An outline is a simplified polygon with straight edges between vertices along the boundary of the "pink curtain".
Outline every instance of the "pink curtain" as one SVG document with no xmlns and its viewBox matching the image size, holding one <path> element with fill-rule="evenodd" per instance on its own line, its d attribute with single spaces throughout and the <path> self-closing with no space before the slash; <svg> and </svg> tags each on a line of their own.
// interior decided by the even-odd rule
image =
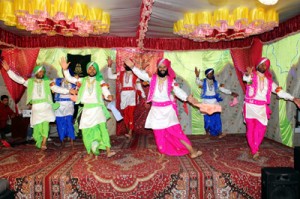
<svg viewBox="0 0 300 199">
<path fill-rule="evenodd" d="M 2 55 L 4 59 L 15 73 L 27 79 L 31 76 L 31 73 L 35 65 L 36 61 L 39 51 L 39 49 L 6 49 L 2 51 Z M 1 71 L 3 79 L 8 91 L 10 95 L 16 105 L 20 100 L 25 90 L 25 87 L 15 82 L 9 78 L 6 72 L 2 67 Z M 17 105 L 16 108 L 16 112 L 18 112 Z"/>
<path fill-rule="evenodd" d="M 251 46 L 247 48 L 240 48 L 232 49 L 230 50 L 234 65 L 237 76 L 241 86 L 244 92 L 245 92 L 245 88 L 246 88 L 244 83 L 242 80 L 243 73 L 245 72 L 247 67 L 255 67 L 255 62 L 256 64 L 261 57 L 262 55 L 262 48 L 263 44 L 262 43 L 259 39 L 255 38 Z"/>
</svg>

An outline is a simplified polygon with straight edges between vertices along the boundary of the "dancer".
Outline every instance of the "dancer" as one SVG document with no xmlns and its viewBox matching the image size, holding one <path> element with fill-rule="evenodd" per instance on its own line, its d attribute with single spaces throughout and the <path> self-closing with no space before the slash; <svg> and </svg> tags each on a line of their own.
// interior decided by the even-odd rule
<svg viewBox="0 0 300 199">
<path fill-rule="evenodd" d="M 201 71 L 196 68 L 195 66 L 196 83 L 202 88 L 202 92 L 201 97 L 203 99 L 202 103 L 205 104 L 212 104 L 217 105 L 220 103 L 217 103 L 223 100 L 220 96 L 219 91 L 224 92 L 222 93 L 228 94 L 236 98 L 239 94 L 232 92 L 224 87 L 224 85 L 220 84 L 219 83 L 215 78 L 214 73 L 214 69 L 210 68 L 206 70 L 205 69 L 205 74 L 206 78 L 201 81 L 199 78 L 200 72 Z M 209 134 L 213 136 L 217 136 L 220 138 L 224 137 L 226 134 L 222 132 L 222 128 L 221 113 L 217 112 L 210 115 L 208 114 L 204 114 L 204 127 L 207 135 L 208 134 Z"/>
<path fill-rule="evenodd" d="M 146 120 L 145 127 L 153 129 L 154 134 L 158 150 L 162 154 L 158 161 L 161 162 L 165 157 L 165 155 L 178 156 L 189 154 L 191 158 L 195 158 L 201 155 L 203 153 L 194 149 L 190 141 L 184 133 L 179 122 L 176 104 L 172 91 L 176 96 L 183 101 L 187 101 L 193 104 L 196 100 L 190 95 L 188 96 L 179 86 L 174 79 L 176 77 L 175 73 L 171 67 L 171 63 L 168 59 L 160 58 L 157 63 L 157 74 L 155 74 L 150 78 L 146 72 L 134 67 L 134 63 L 129 59 L 125 59 L 125 64 L 131 68 L 134 74 L 135 74 L 141 79 L 145 81 L 149 81 L 150 83 L 149 93 L 147 101 L 152 103 L 152 105 Z"/>
<path fill-rule="evenodd" d="M 70 89 L 70 90 L 56 86 L 54 82 L 49 80 L 49 79 L 46 75 L 46 70 L 44 66 L 40 65 L 35 66 L 33 70 L 35 77 L 25 80 L 24 78 L 17 75 L 12 71 L 7 63 L 4 60 L 2 63 L 3 68 L 7 71 L 8 76 L 14 81 L 27 87 L 27 104 L 32 104 L 32 114 L 30 119 L 30 123 L 33 128 L 33 137 L 36 142 L 36 147 L 46 151 L 47 147 L 46 144 L 49 132 L 49 122 L 55 122 L 55 116 L 53 109 L 57 109 L 60 105 L 52 102 L 51 90 L 56 93 L 67 94 L 75 94 L 77 91 Z"/>
<path fill-rule="evenodd" d="M 130 139 L 132 137 L 134 126 L 134 113 L 138 98 L 140 96 L 144 99 L 146 97 L 140 81 L 136 75 L 134 75 L 130 67 L 126 66 L 124 62 L 124 67 L 125 71 L 119 72 L 117 74 L 113 74 L 112 71 L 111 67 L 113 63 L 113 62 L 109 56 L 107 60 L 108 66 L 108 78 L 111 79 L 117 79 L 119 80 L 120 92 L 120 99 L 118 100 L 120 105 L 120 109 L 124 111 L 124 122 L 128 133 L 124 135 Z"/>
<path fill-rule="evenodd" d="M 75 132 L 73 124 L 74 104 L 74 103 L 70 98 L 70 94 L 63 95 L 56 92 L 54 101 L 60 104 L 59 109 L 55 110 L 56 120 L 57 129 L 60 140 L 62 144 L 62 147 L 64 147 L 64 139 L 70 139 L 71 145 L 73 149 L 74 145 L 73 140 L 75 140 Z M 58 86 L 68 89 L 75 89 L 76 85 L 70 83 L 64 78 L 56 78 L 54 83 Z"/>
<path fill-rule="evenodd" d="M 68 81 L 73 84 L 78 85 L 77 83 L 81 84 L 79 89 L 77 98 L 72 100 L 76 100 L 76 104 L 82 103 L 84 105 L 82 110 L 80 122 L 79 127 L 82 131 L 83 141 L 86 148 L 88 154 L 92 153 L 97 156 L 99 153 L 99 149 L 106 150 L 107 154 L 107 157 L 111 157 L 116 154 L 115 152 L 110 150 L 111 147 L 109 134 L 106 125 L 106 121 L 110 116 L 102 98 L 102 94 L 107 101 L 112 101 L 113 97 L 110 93 L 108 89 L 108 85 L 104 81 L 102 75 L 99 70 L 99 67 L 97 63 L 92 61 L 87 64 L 86 68 L 88 76 L 83 78 L 76 78 L 71 76 L 68 69 L 70 62 L 67 63 L 65 58 L 61 58 L 60 64 L 63 70 L 64 75 L 67 80 Z"/>
<path fill-rule="evenodd" d="M 259 155 L 259 147 L 263 140 L 266 130 L 271 111 L 269 107 L 271 96 L 271 92 L 276 93 L 278 97 L 288 100 L 293 101 L 300 108 L 300 99 L 296 98 L 292 96 L 288 93 L 282 90 L 282 88 L 275 84 L 272 79 L 272 75 L 269 69 L 270 67 L 270 60 L 263 57 L 259 61 L 255 68 L 255 72 L 252 72 L 252 68 L 247 67 L 247 72 L 244 73 L 243 79 L 247 84 L 246 89 L 246 93 L 244 101 L 244 107 L 243 112 L 246 125 L 247 129 L 246 135 L 249 146 L 254 160 L 258 159 Z"/>
</svg>

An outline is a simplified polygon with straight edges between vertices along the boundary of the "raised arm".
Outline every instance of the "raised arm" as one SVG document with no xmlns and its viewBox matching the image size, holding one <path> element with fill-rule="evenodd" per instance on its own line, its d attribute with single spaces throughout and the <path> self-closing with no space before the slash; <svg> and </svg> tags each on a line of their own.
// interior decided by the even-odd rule
<svg viewBox="0 0 300 199">
<path fill-rule="evenodd" d="M 200 68 L 199 70 L 196 66 L 194 70 L 196 78 L 196 83 L 198 86 L 202 86 L 203 84 L 203 83 L 200 79 L 199 77 L 200 73 Z"/>
<path fill-rule="evenodd" d="M 71 83 L 77 85 L 75 84 L 79 81 L 80 83 L 81 79 L 82 78 L 77 79 L 77 78 L 71 76 L 69 71 L 68 68 L 70 64 L 70 62 L 67 62 L 65 58 L 63 57 L 62 56 L 60 63 L 61 66 L 63 70 L 64 75 L 67 81 Z"/>
<path fill-rule="evenodd" d="M 142 70 L 138 69 L 140 68 L 135 67 L 133 62 L 129 59 L 126 59 L 125 62 L 126 65 L 131 68 L 133 72 L 138 78 L 143 80 L 146 81 L 150 81 L 151 79 L 146 71 Z"/>
<path fill-rule="evenodd" d="M 19 84 L 21 84 L 25 86 L 26 88 L 27 86 L 27 80 L 26 80 L 22 77 L 18 75 L 11 70 L 10 71 L 10 66 L 8 65 L 6 61 L 2 61 L 2 65 L 5 70 L 6 70 L 9 77 L 14 81 Z"/>
</svg>

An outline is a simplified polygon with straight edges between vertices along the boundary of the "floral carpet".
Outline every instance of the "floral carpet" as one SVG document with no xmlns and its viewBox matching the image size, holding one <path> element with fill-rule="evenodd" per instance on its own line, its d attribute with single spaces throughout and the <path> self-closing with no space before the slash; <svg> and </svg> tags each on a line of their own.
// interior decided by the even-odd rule
<svg viewBox="0 0 300 199">
<path fill-rule="evenodd" d="M 87 155 L 81 140 L 77 140 L 73 149 L 67 144 L 63 149 L 54 142 L 48 143 L 48 149 L 44 152 L 39 151 L 32 145 L 21 145 L 10 148 L 2 148 L 0 152 L 0 178 L 7 178 L 10 182 L 10 187 L 16 191 L 16 198 L 126 198 L 130 199 L 139 198 L 225 198 L 260 198 L 261 190 L 261 183 L 260 179 L 262 167 L 293 167 L 293 149 L 274 142 L 265 138 L 260 150 L 260 158 L 255 161 L 248 155 L 249 151 L 246 140 L 244 135 L 228 135 L 222 139 L 205 136 L 189 136 L 195 148 L 203 151 L 203 156 L 192 160 L 189 156 L 175 157 L 167 157 L 161 164 L 157 161 L 159 157 L 152 134 L 137 134 L 133 140 L 129 140 L 122 136 L 111 136 L 112 149 L 118 153 L 111 158 L 107 158 L 104 152 L 97 157 Z"/>
</svg>

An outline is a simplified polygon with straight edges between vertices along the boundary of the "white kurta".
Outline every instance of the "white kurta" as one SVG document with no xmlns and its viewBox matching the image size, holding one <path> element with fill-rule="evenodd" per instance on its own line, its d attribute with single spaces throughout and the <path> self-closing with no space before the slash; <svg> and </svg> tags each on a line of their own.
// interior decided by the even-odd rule
<svg viewBox="0 0 300 199">
<path fill-rule="evenodd" d="M 250 119 L 256 119 L 266 126 L 268 122 L 268 120 L 266 112 L 266 106 L 264 105 L 260 105 L 252 104 L 245 102 L 244 101 L 245 105 L 246 113 L 245 118 Z M 252 99 L 263 101 L 267 101 L 266 96 L 267 98 L 267 95 L 268 83 L 266 78 L 264 78 L 264 82 L 261 87 L 263 88 L 261 90 L 259 87 L 259 76 L 257 76 L 258 87 L 257 90 L 256 94 Z M 277 93 L 277 96 L 286 100 L 291 100 L 291 102 L 294 98 L 294 97 L 282 90 L 281 91 Z M 248 76 L 244 75 L 243 77 L 243 81 L 248 82 L 252 80 L 250 75 Z M 273 82 L 272 85 L 272 89 L 271 89 L 273 93 L 276 93 L 275 90 L 278 86 L 277 84 Z M 251 88 L 248 95 L 252 96 L 255 89 Z"/>
<path fill-rule="evenodd" d="M 54 111 L 51 104 L 47 102 L 44 102 L 36 104 L 32 104 L 32 112 L 30 120 L 31 127 L 32 127 L 37 124 L 39 124 L 43 122 L 54 122 L 55 118 Z M 45 97 L 44 82 L 42 79 L 42 81 L 34 83 L 32 98 L 32 100 L 37 100 L 46 98 Z M 28 81 L 21 77 L 15 74 L 13 71 L 10 70 L 7 72 L 10 78 L 16 82 L 25 86 L 26 88 L 28 85 Z M 56 92 L 57 93 L 65 94 L 69 93 L 69 90 L 64 88 L 59 87 L 54 85 L 50 87 L 52 91 Z M 50 102 L 53 99 L 49 99 Z"/>
<path fill-rule="evenodd" d="M 137 82 L 135 86 L 135 90 L 127 90 L 121 91 L 120 98 L 120 107 L 121 109 L 125 109 L 128 106 L 136 106 L 136 91 L 138 89 L 141 93 L 142 98 L 145 98 L 145 94 L 140 82 Z M 123 87 L 133 87 L 133 81 L 132 83 L 133 77 L 133 76 L 132 72 L 127 72 L 124 74 L 123 83 Z M 112 70 L 109 66 L 108 71 L 108 78 L 111 79 L 117 79 L 120 74 L 121 73 L 114 74 L 113 75 Z"/>
<path fill-rule="evenodd" d="M 93 108 L 85 108 L 83 109 L 80 121 L 79 129 L 91 128 L 92 127 L 101 123 L 106 122 L 106 118 L 102 109 L 102 107 L 97 107 Z M 81 102 L 83 104 L 94 103 L 98 103 L 98 100 L 96 94 L 96 86 L 102 86 L 96 84 L 95 77 L 88 77 L 90 78 L 90 82 L 93 82 L 93 86 L 92 84 L 89 86 L 93 87 L 93 89 L 89 91 L 88 86 L 88 84 L 86 84 L 86 88 L 84 88 L 84 91 L 82 95 Z M 74 84 L 78 82 L 82 82 L 82 78 L 77 79 L 71 76 L 69 72 L 69 70 L 64 70 L 64 75 L 67 80 L 68 81 Z M 102 89 L 102 93 L 104 96 L 106 100 L 110 93 L 107 86 L 103 86 Z M 103 84 L 106 83 L 102 80 L 99 84 Z"/>
<path fill-rule="evenodd" d="M 158 129 L 164 129 L 174 125 L 179 124 L 179 121 L 175 111 L 172 105 L 171 105 L 161 107 L 155 106 L 151 106 L 151 108 L 147 117 L 145 125 L 145 128 Z M 161 90 L 158 89 L 158 80 L 155 86 L 155 90 L 153 96 L 153 101 L 158 102 L 172 101 L 175 99 L 174 98 L 171 93 L 171 99 L 169 98 L 167 89 L 168 85 L 167 86 L 168 82 L 166 79 L 164 82 Z M 179 87 L 176 83 L 174 79 L 172 83 L 173 91 L 177 97 L 183 101 L 186 101 L 187 97 L 187 94 L 181 89 Z M 139 78 L 145 81 L 151 81 L 151 79 L 147 73 L 135 67 L 132 70 Z"/>
<path fill-rule="evenodd" d="M 207 78 L 206 84 L 207 82 L 207 86 L 206 95 L 208 96 L 212 96 L 216 95 L 215 89 L 214 86 L 209 87 L 208 82 L 209 81 Z M 202 99 L 202 102 L 205 104 L 219 104 L 217 100 L 215 98 L 213 99 Z M 219 90 L 223 93 L 231 95 L 233 93 L 229 90 L 223 87 L 220 87 L 220 84 L 218 83 Z M 200 80 L 199 77 L 196 77 L 196 81 L 197 85 L 201 86 L 203 85 L 203 81 Z"/>
<path fill-rule="evenodd" d="M 58 101 L 56 102 L 60 104 L 60 107 L 56 110 L 55 111 L 55 115 L 58 117 L 71 116 L 69 115 L 73 116 L 74 112 L 74 102 L 70 101 Z M 71 84 L 67 82 L 63 79 L 61 83 L 61 87 L 70 90 L 72 88 L 72 84 Z M 60 94 L 59 98 L 62 99 L 70 99 L 70 94 Z"/>
</svg>

